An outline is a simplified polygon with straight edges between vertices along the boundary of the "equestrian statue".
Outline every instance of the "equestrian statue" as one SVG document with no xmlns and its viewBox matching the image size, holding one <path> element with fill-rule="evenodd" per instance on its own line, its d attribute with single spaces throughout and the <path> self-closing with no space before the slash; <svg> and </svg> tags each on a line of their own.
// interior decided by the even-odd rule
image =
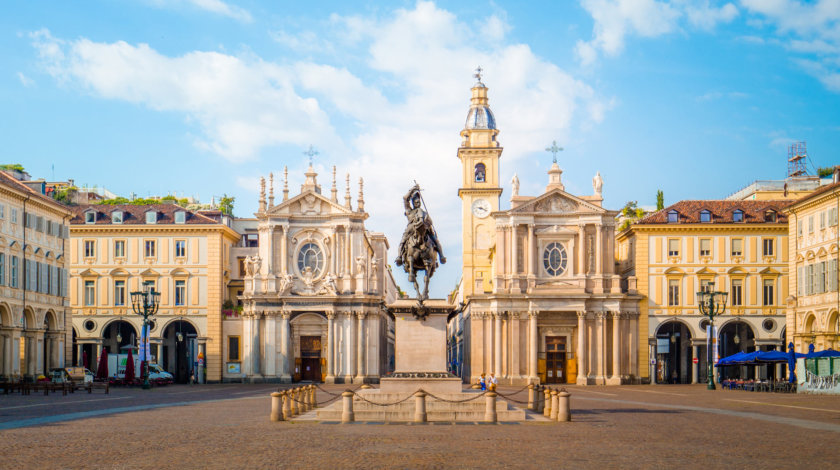
<svg viewBox="0 0 840 470">
<path fill-rule="evenodd" d="M 421 305 L 428 298 L 429 282 L 438 265 L 437 260 L 443 265 L 447 262 L 433 225 L 431 217 L 427 214 L 419 185 L 415 184 L 404 197 L 405 214 L 408 222 L 399 246 L 398 256 L 394 263 L 398 266 L 402 266 L 408 276 L 409 281 L 413 283 L 418 295 L 418 300 Z M 425 270 L 424 288 L 421 294 L 417 278 L 417 271 Z"/>
</svg>

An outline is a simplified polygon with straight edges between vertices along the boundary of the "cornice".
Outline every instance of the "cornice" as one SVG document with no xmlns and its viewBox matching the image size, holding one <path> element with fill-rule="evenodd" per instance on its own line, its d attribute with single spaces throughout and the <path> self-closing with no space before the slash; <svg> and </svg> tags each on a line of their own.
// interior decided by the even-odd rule
<svg viewBox="0 0 840 470">
<path fill-rule="evenodd" d="M 795 214 L 798 212 L 818 206 L 832 199 L 836 200 L 840 191 L 840 187 L 836 187 L 836 188 L 819 195 L 812 199 L 808 199 L 801 201 L 795 202 L 783 209 L 782 212 L 789 214 Z"/>
<path fill-rule="evenodd" d="M 458 188 L 458 196 L 462 197 L 463 194 L 480 195 L 493 195 L 500 196 L 504 190 L 501 188 L 494 188 Z"/>
<path fill-rule="evenodd" d="M 769 231 L 779 231 L 786 235 L 788 232 L 788 223 L 746 224 L 732 223 L 730 224 L 656 224 L 646 225 L 634 224 L 617 236 L 622 238 L 629 237 L 632 232 L 651 234 L 658 231 L 667 232 L 673 232 L 682 231 L 693 232 L 686 235 L 701 232 L 737 231 L 744 232 Z"/>
</svg>

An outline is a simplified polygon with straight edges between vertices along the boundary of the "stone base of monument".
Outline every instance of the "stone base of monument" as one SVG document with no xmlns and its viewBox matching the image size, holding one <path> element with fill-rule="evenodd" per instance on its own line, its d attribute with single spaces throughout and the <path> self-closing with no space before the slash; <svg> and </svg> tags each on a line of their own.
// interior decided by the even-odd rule
<svg viewBox="0 0 840 470">
<path fill-rule="evenodd" d="M 446 372 L 446 328 L 448 315 L 455 310 L 455 306 L 441 299 L 430 299 L 420 304 L 415 300 L 401 299 L 387 306 L 395 318 L 395 373 L 381 378 L 379 389 L 356 390 L 358 395 L 353 400 L 353 409 L 356 421 L 412 421 L 416 407 L 414 395 L 419 389 L 431 394 L 425 398 L 427 419 L 431 421 L 481 421 L 485 418 L 486 400 L 477 390 L 462 391 L 462 379 Z M 511 406 L 500 398 L 496 400 L 498 421 L 526 421 L 526 411 Z M 340 420 L 342 408 L 341 401 L 317 411 L 317 420 Z"/>
</svg>

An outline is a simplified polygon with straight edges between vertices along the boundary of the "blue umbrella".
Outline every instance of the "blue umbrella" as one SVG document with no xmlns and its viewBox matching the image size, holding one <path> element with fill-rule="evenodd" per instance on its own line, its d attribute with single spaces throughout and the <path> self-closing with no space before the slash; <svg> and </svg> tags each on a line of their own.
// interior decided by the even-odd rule
<svg viewBox="0 0 840 470">
<path fill-rule="evenodd" d="M 739 352 L 721 359 L 720 358 L 715 367 L 719 367 L 733 365 L 740 363 L 745 361 L 748 353 L 743 352 Z"/>
<path fill-rule="evenodd" d="M 796 383 L 795 367 L 796 363 L 796 354 L 794 349 L 794 345 L 791 341 L 788 346 L 789 350 L 788 355 L 789 383 Z"/>
<path fill-rule="evenodd" d="M 781 351 L 777 351 L 763 351 L 759 352 L 756 358 L 756 362 L 773 363 L 787 362 L 789 355 Z"/>
<path fill-rule="evenodd" d="M 804 357 L 811 359 L 818 358 L 840 357 L 840 351 L 834 350 L 830 348 L 825 350 L 816 352 L 811 352 Z"/>
<path fill-rule="evenodd" d="M 811 354 L 815 352 L 815 346 L 812 342 L 811 344 L 810 342 L 808 350 L 808 354 Z"/>
</svg>

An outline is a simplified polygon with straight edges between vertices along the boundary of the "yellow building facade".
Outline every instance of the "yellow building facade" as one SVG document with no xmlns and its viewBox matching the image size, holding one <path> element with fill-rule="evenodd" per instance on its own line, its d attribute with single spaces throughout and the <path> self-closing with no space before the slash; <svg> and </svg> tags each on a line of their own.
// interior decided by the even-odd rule
<svg viewBox="0 0 840 470">
<path fill-rule="evenodd" d="M 136 345 L 142 325 L 142 316 L 132 313 L 130 293 L 152 287 L 161 293 L 160 308 L 154 317 L 150 335 L 151 351 L 157 362 L 180 382 L 186 382 L 192 372 L 198 379 L 203 370 L 196 370 L 199 354 L 203 352 L 206 362 L 206 382 L 219 382 L 222 377 L 222 307 L 228 292 L 226 286 L 230 276 L 230 252 L 241 236 L 225 224 L 219 212 L 208 216 L 173 205 L 81 205 L 72 207 L 74 215 L 71 221 L 69 246 L 70 274 L 69 294 L 74 338 L 73 362 L 94 369 L 104 348 L 110 353 L 123 352 L 125 346 Z"/>
<path fill-rule="evenodd" d="M 840 209 L 840 183 L 836 182 L 823 187 L 790 205 L 786 210 L 790 222 L 788 234 L 789 250 L 792 254 L 789 266 L 791 280 L 788 291 L 786 323 L 797 352 L 807 352 L 810 344 L 814 344 L 816 350 L 831 348 L 840 349 L 840 292 L 838 288 L 838 254 L 840 250 L 840 230 L 838 226 L 838 213 Z"/>
<path fill-rule="evenodd" d="M 643 296 L 640 307 L 640 335 L 648 339 L 640 344 L 639 361 L 650 366 L 640 372 L 645 379 L 661 383 L 694 383 L 706 381 L 708 317 L 701 315 L 695 293 L 713 283 L 714 290 L 729 292 L 726 313 L 715 320 L 716 334 L 711 335 L 719 345 L 719 358 L 741 351 L 783 349 L 786 332 L 784 302 L 788 288 L 788 238 L 787 219 L 782 210 L 788 201 L 754 200 L 708 201 L 683 201 L 647 216 L 616 236 L 618 269 L 629 290 Z M 762 371 L 724 371 L 724 372 L 751 376 Z"/>
<path fill-rule="evenodd" d="M 9 380 L 33 380 L 42 374 L 47 375 L 51 368 L 64 367 L 71 342 L 66 300 L 67 282 L 65 251 L 67 236 L 67 223 L 71 211 L 44 194 L 37 184 L 27 185 L 25 173 L 0 171 L 0 377 Z"/>
</svg>

